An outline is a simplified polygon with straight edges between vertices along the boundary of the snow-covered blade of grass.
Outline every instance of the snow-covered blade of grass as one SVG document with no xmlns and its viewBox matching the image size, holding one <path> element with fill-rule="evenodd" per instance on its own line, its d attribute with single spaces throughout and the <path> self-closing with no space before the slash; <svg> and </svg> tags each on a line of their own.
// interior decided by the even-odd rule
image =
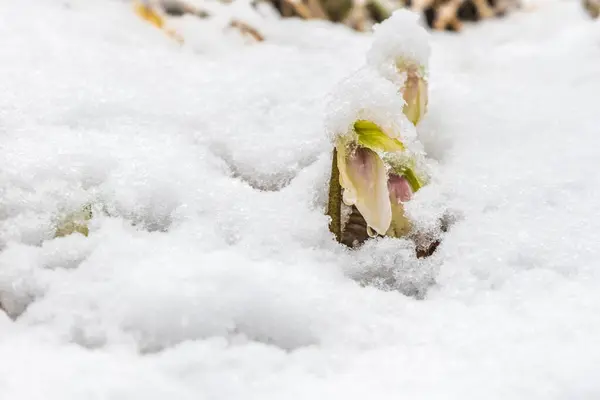
<svg viewBox="0 0 600 400">
<path fill-rule="evenodd" d="M 448 210 L 459 217 L 433 257 L 416 261 L 410 242 L 384 239 L 349 254 L 329 234 L 324 214 L 331 149 L 324 122 L 328 95 L 339 81 L 364 65 L 371 38 L 325 22 L 254 20 L 267 40 L 260 44 L 244 46 L 217 21 L 173 21 L 187 42 L 181 46 L 134 14 L 128 1 L 2 0 L 0 10 L 0 302 L 13 319 L 0 315 L 0 396 L 1 400 L 161 399 L 593 399 L 599 397 L 600 329 L 600 199 L 598 99 L 600 94 L 600 25 L 588 20 L 577 2 L 538 2 L 537 9 L 469 28 L 460 35 L 431 34 L 430 109 L 417 131 L 428 153 L 437 160 L 430 184 L 419 191 L 406 208 L 411 217 L 426 227 Z M 88 238 L 77 234 L 54 239 L 56 221 L 90 203 L 95 205 Z M 420 300 L 400 293 L 419 293 Z"/>
</svg>

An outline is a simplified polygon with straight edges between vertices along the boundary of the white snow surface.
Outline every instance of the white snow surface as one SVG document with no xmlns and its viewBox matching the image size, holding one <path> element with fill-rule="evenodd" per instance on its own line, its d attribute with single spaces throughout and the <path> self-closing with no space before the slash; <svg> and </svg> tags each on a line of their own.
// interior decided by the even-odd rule
<svg viewBox="0 0 600 400">
<path fill-rule="evenodd" d="M 248 17 L 267 38 L 262 44 L 245 44 L 233 31 L 223 31 L 226 16 L 203 22 L 187 18 L 174 25 L 188 40 L 182 47 L 136 16 L 128 2 L 104 0 L 0 0 L 0 301 L 11 317 L 0 314 L 0 400 L 260 399 L 600 399 L 600 244 L 600 175 L 596 170 L 600 156 L 600 25 L 588 19 L 577 1 L 538 1 L 533 8 L 470 27 L 460 34 L 431 34 L 430 109 L 418 132 L 427 152 L 437 163 L 431 183 L 409 203 L 409 213 L 425 227 L 447 211 L 458 217 L 433 258 L 416 260 L 409 242 L 389 239 L 372 242 L 355 252 L 345 250 L 329 235 L 324 214 L 331 149 L 325 130 L 326 99 L 337 83 L 364 65 L 371 38 L 328 23 Z M 53 240 L 53 222 L 89 201 L 103 205 L 107 214 L 96 212 L 87 238 L 77 234 Z"/>
</svg>

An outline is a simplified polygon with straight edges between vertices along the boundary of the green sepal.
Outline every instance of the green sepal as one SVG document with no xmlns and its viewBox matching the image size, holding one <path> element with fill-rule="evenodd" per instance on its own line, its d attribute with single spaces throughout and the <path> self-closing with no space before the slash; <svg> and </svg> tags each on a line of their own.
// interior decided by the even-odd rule
<svg viewBox="0 0 600 400">
<path fill-rule="evenodd" d="M 423 184 L 414 172 L 410 167 L 409 167 L 404 166 L 399 169 L 400 174 L 407 180 L 414 194 L 416 192 L 423 187 Z"/>
<path fill-rule="evenodd" d="M 359 120 L 354 123 L 354 131 L 356 132 L 358 139 L 358 144 L 363 147 L 369 148 L 370 150 L 377 151 L 393 152 L 400 151 L 404 151 L 405 147 L 399 139 L 392 138 L 385 134 L 379 126 L 372 122 L 367 120 Z"/>
</svg>

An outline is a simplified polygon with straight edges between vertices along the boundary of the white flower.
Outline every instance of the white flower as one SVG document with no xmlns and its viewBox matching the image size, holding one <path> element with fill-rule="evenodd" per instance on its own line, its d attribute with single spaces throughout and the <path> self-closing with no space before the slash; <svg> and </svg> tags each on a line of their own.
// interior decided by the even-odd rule
<svg viewBox="0 0 600 400">
<path fill-rule="evenodd" d="M 389 156 L 405 152 L 405 148 L 399 137 L 395 136 L 384 131 L 373 122 L 365 120 L 359 120 L 354 123 L 352 132 L 339 136 L 336 143 L 337 157 L 337 163 L 339 171 L 339 181 L 344 191 L 343 200 L 346 205 L 355 205 L 365 220 L 371 234 L 389 235 L 398 237 L 407 233 L 410 228 L 410 224 L 404 216 L 402 203 L 411 199 L 414 191 L 418 190 L 422 185 L 410 166 L 405 163 L 399 163 L 400 157 Z"/>
</svg>

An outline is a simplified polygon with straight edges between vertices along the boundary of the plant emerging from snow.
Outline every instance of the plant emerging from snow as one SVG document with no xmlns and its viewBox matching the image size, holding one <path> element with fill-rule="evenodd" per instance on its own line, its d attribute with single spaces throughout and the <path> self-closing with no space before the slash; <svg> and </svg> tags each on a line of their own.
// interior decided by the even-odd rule
<svg viewBox="0 0 600 400">
<path fill-rule="evenodd" d="M 354 206 L 364 219 L 368 236 L 405 237 L 411 230 L 411 223 L 405 216 L 403 204 L 412 198 L 428 179 L 423 160 L 424 155 L 416 135 L 416 126 L 425 115 L 428 101 L 426 68 L 429 55 L 428 34 L 418 23 L 416 14 L 405 10 L 399 10 L 375 29 L 373 45 L 368 54 L 367 66 L 340 84 L 334 94 L 330 107 L 332 111 L 328 118 L 328 129 L 335 145 L 328 211 L 332 219 L 331 228 L 339 241 L 342 235 L 340 200 L 347 206 Z"/>
<path fill-rule="evenodd" d="M 414 125 L 418 124 L 425 114 L 428 101 L 428 87 L 427 76 L 428 60 L 430 55 L 429 34 L 419 23 L 417 14 L 406 10 L 398 10 L 389 19 L 374 27 L 373 43 L 367 55 L 367 64 L 385 78 L 398 86 L 405 102 L 403 112 Z"/>
<path fill-rule="evenodd" d="M 359 120 L 354 123 L 352 130 L 346 134 L 338 136 L 336 144 L 336 154 L 339 173 L 339 183 L 344 190 L 343 195 L 343 200 L 346 205 L 355 205 L 365 219 L 371 237 L 376 233 L 382 235 L 401 236 L 407 233 L 409 226 L 408 222 L 404 217 L 402 203 L 409 200 L 414 192 L 421 188 L 421 183 L 409 164 L 404 162 L 402 154 L 406 149 L 397 133 L 387 133 L 373 122 L 366 120 Z"/>
<path fill-rule="evenodd" d="M 63 237 L 77 232 L 85 236 L 89 234 L 88 222 L 92 217 L 92 206 L 88 204 L 78 211 L 67 215 L 59 221 L 56 227 L 55 237 Z"/>
</svg>

